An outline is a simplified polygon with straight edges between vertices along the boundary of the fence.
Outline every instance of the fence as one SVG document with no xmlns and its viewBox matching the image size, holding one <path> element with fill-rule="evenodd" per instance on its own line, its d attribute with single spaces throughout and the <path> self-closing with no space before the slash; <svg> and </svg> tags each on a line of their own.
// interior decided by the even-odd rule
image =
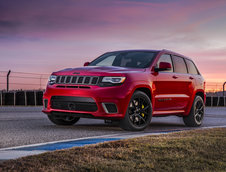
<svg viewBox="0 0 226 172">
<path fill-rule="evenodd" d="M 206 82 L 206 87 L 205 89 L 208 96 L 214 96 L 218 97 L 219 96 L 223 96 L 223 92 L 224 82 Z"/>
<path fill-rule="evenodd" d="M 0 90 L 2 90 L 0 93 L 0 105 L 3 106 L 18 106 L 16 105 L 23 106 L 39 106 L 43 104 L 42 101 L 43 93 L 46 86 L 48 80 L 49 74 L 34 73 L 18 72 L 12 71 L 8 70 L 10 71 L 0 71 Z"/>
<path fill-rule="evenodd" d="M 41 90 L 45 89 L 46 85 L 48 80 L 49 74 L 33 73 L 18 72 L 10 71 L 0 71 L 0 90 L 7 90 L 5 91 L 14 90 Z M 8 86 L 8 90 L 7 88 Z"/>
<path fill-rule="evenodd" d="M 0 94 L 0 105 L 14 105 L 12 106 L 21 105 L 33 105 L 35 106 L 42 105 L 42 100 L 43 92 L 46 86 L 49 75 L 50 74 L 32 73 L 19 72 L 9 71 L 0 71 L 0 90 L 3 90 Z M 226 101 L 224 96 L 223 95 L 223 82 L 207 82 L 206 85 L 206 90 L 207 94 L 206 105 L 209 106 L 226 106 Z M 7 87 L 11 90 L 12 91 L 8 91 Z M 23 90 L 28 90 L 26 91 Z"/>
<path fill-rule="evenodd" d="M 42 91 L 19 91 L 1 92 L 0 95 L 0 105 L 3 106 L 42 106 L 43 104 L 42 99 L 44 90 Z M 218 96 L 219 97 L 211 96 L 207 96 L 206 101 L 206 106 L 212 106 L 210 107 L 221 106 L 226 106 L 226 96 L 222 97 Z"/>
</svg>

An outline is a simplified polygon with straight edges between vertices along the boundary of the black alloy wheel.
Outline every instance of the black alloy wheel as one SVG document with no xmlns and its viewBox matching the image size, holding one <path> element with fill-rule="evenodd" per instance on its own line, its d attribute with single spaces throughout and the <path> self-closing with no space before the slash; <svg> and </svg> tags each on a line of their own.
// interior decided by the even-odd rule
<svg viewBox="0 0 226 172">
<path fill-rule="evenodd" d="M 204 111 L 204 105 L 203 101 L 200 100 L 196 102 L 195 109 L 195 120 L 197 124 L 201 125 L 202 119 L 203 121 Z"/>
<path fill-rule="evenodd" d="M 193 127 L 197 127 L 201 125 L 204 117 L 204 113 L 205 105 L 203 100 L 202 97 L 198 96 L 196 96 L 194 101 L 193 104 L 193 105 L 190 112 L 188 116 L 183 117 L 184 122 L 186 126 Z"/>
<path fill-rule="evenodd" d="M 120 121 L 120 127 L 126 130 L 137 131 L 144 130 L 150 123 L 152 115 L 152 107 L 151 102 L 149 98 L 145 93 L 140 91 L 136 91 L 133 95 L 128 106 L 126 115 L 125 115 L 124 119 Z"/>
</svg>

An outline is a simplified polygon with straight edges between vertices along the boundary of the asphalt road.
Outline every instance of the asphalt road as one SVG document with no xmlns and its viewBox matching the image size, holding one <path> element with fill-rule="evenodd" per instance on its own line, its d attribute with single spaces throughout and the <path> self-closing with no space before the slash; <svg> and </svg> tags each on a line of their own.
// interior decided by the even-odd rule
<svg viewBox="0 0 226 172">
<path fill-rule="evenodd" d="M 118 125 L 113 125 L 105 124 L 103 120 L 86 119 L 82 119 L 76 124 L 72 126 L 57 126 L 51 123 L 48 119 L 46 115 L 41 112 L 42 107 L 0 107 L 0 148 L 16 146 L 39 143 L 61 140 L 68 139 L 84 138 L 85 137 L 106 135 L 113 134 L 118 134 L 129 133 L 121 129 Z M 173 116 L 168 117 L 158 118 L 152 118 L 152 121 L 149 127 L 144 131 L 139 133 L 149 133 L 159 131 L 166 131 L 176 129 L 187 129 L 184 124 L 181 118 Z M 216 108 L 210 108 L 206 108 L 206 113 L 203 125 L 203 127 L 214 126 L 219 126 L 226 125 L 226 107 Z M 129 132 L 130 134 L 135 132 Z"/>
</svg>

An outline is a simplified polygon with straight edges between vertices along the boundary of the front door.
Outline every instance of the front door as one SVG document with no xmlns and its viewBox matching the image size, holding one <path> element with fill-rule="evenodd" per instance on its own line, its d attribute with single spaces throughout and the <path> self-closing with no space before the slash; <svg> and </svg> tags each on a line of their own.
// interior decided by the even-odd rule
<svg viewBox="0 0 226 172">
<path fill-rule="evenodd" d="M 155 106 L 154 110 L 156 114 L 160 113 L 161 114 L 167 114 L 171 112 L 174 113 L 183 113 L 187 105 L 189 99 L 189 95 L 188 91 L 190 82 L 189 84 L 187 77 L 186 78 L 187 73 L 187 69 L 183 58 L 179 57 L 181 59 L 177 59 L 177 57 L 175 57 L 168 54 L 163 54 L 159 59 L 156 65 L 158 66 L 160 62 L 167 62 L 172 64 L 172 70 L 159 72 L 157 73 L 155 81 Z"/>
</svg>

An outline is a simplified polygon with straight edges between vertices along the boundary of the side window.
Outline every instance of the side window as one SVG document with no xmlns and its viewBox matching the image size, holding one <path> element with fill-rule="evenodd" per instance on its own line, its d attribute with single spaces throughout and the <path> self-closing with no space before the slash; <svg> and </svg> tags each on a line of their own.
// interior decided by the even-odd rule
<svg viewBox="0 0 226 172">
<path fill-rule="evenodd" d="M 167 62 L 171 64 L 172 68 L 171 70 L 167 70 L 166 72 L 173 72 L 173 67 L 172 63 L 171 56 L 167 54 L 163 54 L 159 59 L 157 63 L 158 68 L 161 61 L 162 62 Z"/>
<path fill-rule="evenodd" d="M 187 73 L 187 68 L 185 62 L 183 58 L 178 56 L 173 56 L 174 71 L 177 73 Z"/>
<path fill-rule="evenodd" d="M 199 74 L 197 70 L 197 69 L 194 64 L 191 60 L 185 59 L 188 69 L 188 72 L 191 74 Z"/>
</svg>

